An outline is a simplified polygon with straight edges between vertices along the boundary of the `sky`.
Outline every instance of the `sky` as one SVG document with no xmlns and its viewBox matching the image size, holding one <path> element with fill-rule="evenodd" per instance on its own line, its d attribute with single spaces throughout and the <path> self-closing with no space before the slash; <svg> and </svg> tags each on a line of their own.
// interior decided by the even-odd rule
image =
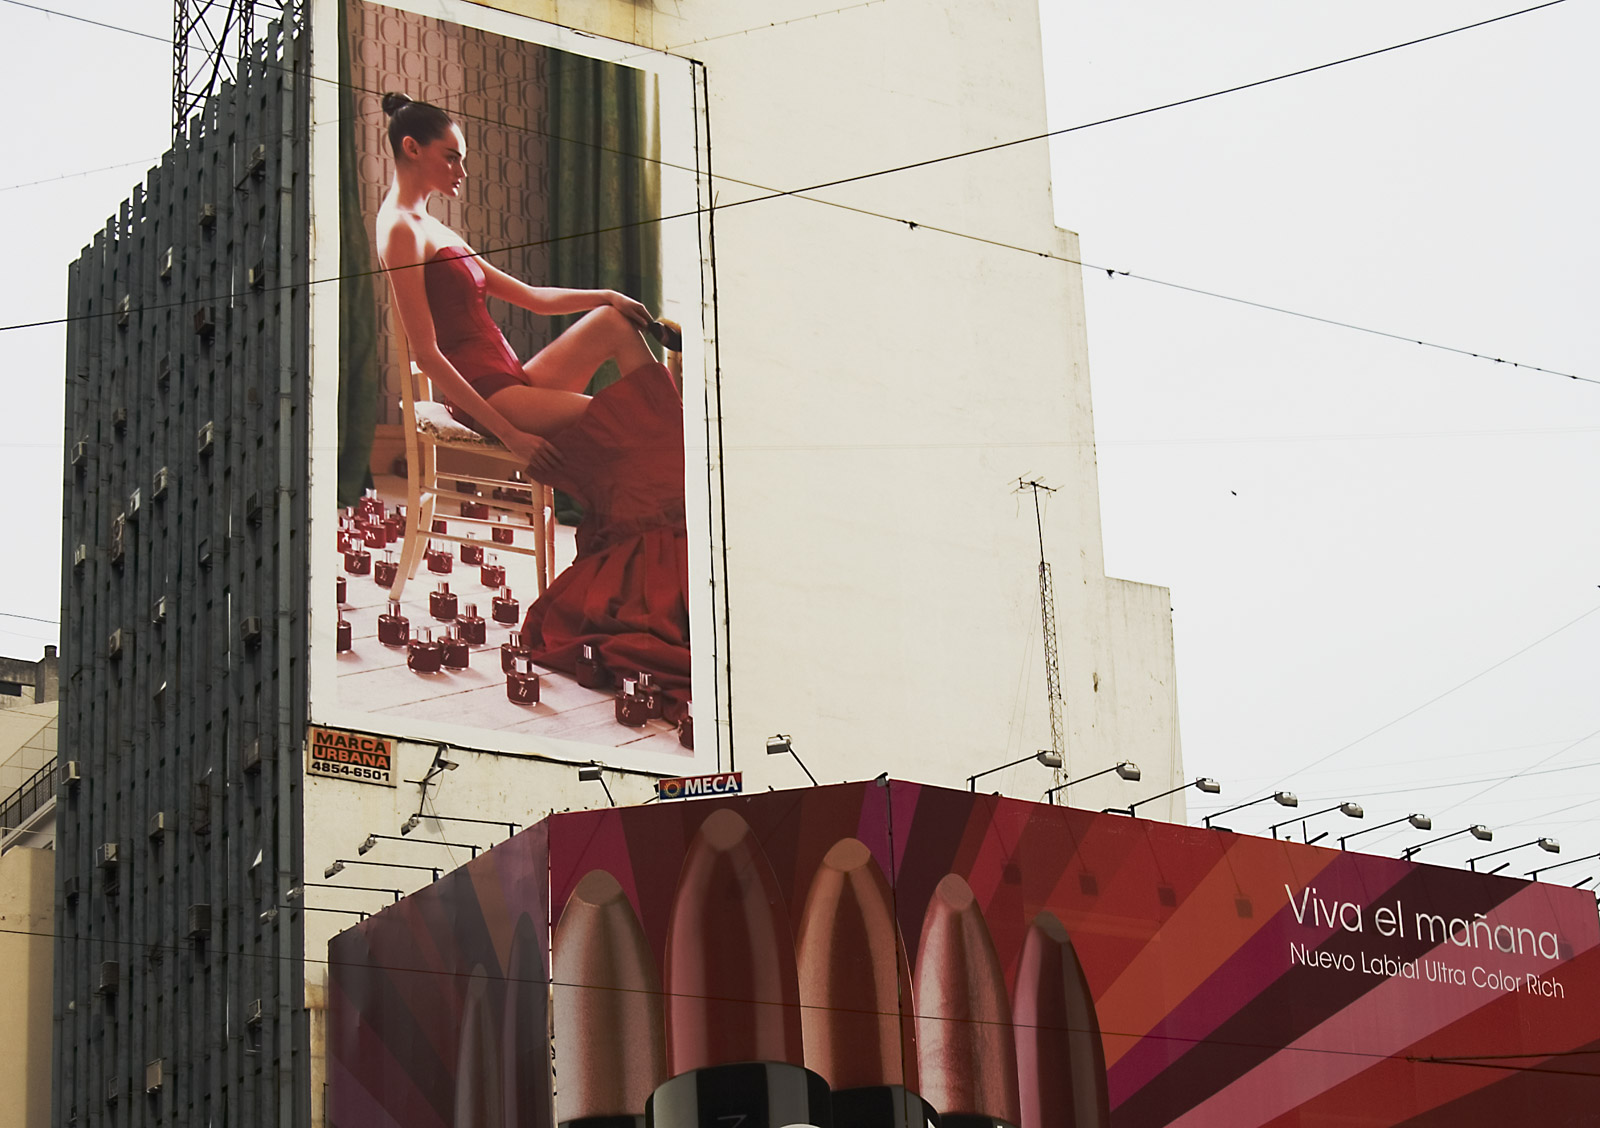
<svg viewBox="0 0 1600 1128">
<path fill-rule="evenodd" d="M 1191 819 L 1284 788 L 1301 797 L 1297 813 L 1265 802 L 1219 820 L 1242 832 L 1351 799 L 1366 807 L 1363 821 L 1325 813 L 1308 830 L 1343 835 L 1417 812 L 1432 815 L 1435 837 L 1481 822 L 1495 830 L 1492 844 L 1458 834 L 1418 855 L 1444 864 L 1548 835 L 1564 842 L 1559 859 L 1529 847 L 1505 855 L 1511 873 L 1600 851 L 1600 386 L 1408 342 L 1419 340 L 1600 380 L 1594 125 L 1600 78 L 1588 55 L 1600 36 L 1600 10 L 1589 0 L 1569 0 L 1538 12 L 1280 82 L 1065 135 L 1051 142 L 1057 221 L 1081 234 L 1107 573 L 1171 587 L 1185 766 L 1223 783 L 1221 796 L 1191 796 Z M 0 32 L 15 45 L 0 91 L 11 108 L 0 195 L 10 206 L 10 270 L 0 282 L 0 323 L 59 317 L 69 263 L 168 144 L 171 0 L 49 0 L 45 6 L 149 33 L 147 40 L 0 2 Z M 1339 59 L 1516 10 L 1479 0 L 1341 3 L 1045 0 L 1042 12 L 1050 128 L 1061 129 Z M 0 441 L 0 475 L 21 487 L 7 503 L 15 549 L 0 559 L 0 654 L 31 658 L 57 636 L 64 333 L 59 326 L 0 332 L 0 355 L 19 425 Z M 1430 838 L 1403 825 L 1366 833 L 1351 845 L 1387 854 Z M 1154 279 L 1390 333 L 1399 341 L 1158 284 Z M 1600 869 L 1579 861 L 1548 876 L 1577 882 Z"/>
</svg>

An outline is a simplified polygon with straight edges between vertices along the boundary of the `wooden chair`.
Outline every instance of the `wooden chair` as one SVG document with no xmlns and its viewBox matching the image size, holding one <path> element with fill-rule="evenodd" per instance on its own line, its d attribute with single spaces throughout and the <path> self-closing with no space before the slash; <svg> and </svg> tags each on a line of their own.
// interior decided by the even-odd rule
<svg viewBox="0 0 1600 1128">
<path fill-rule="evenodd" d="M 408 483 L 405 533 L 402 554 L 389 598 L 399 600 L 407 583 L 414 577 L 428 541 L 481 544 L 486 551 L 535 557 L 538 594 L 543 595 L 549 583 L 555 526 L 553 489 L 526 476 L 523 462 L 496 439 L 473 430 L 453 418 L 445 405 L 432 399 L 430 383 L 415 363 L 402 381 L 403 426 Z M 440 470 L 439 455 L 444 452 L 473 456 L 473 464 L 490 466 L 483 474 L 459 473 Z M 491 517 L 504 514 L 506 521 L 463 517 L 453 504 L 447 513 L 439 505 L 470 500 L 486 505 Z M 475 540 L 455 531 L 443 534 L 431 532 L 434 519 L 447 519 L 452 530 L 467 528 L 482 533 Z M 492 540 L 493 528 L 513 528 L 517 543 L 507 545 Z M 498 467 L 504 467 L 504 475 L 493 476 Z"/>
</svg>

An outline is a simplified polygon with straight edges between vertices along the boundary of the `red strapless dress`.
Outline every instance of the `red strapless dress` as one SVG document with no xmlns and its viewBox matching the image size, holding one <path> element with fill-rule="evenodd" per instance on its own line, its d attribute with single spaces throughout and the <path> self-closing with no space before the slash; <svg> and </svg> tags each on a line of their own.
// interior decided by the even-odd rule
<svg viewBox="0 0 1600 1128">
<path fill-rule="evenodd" d="M 475 256 L 465 246 L 442 247 L 423 266 L 425 289 L 440 350 L 462 376 L 484 400 L 508 386 L 529 383 L 517 357 L 485 306 L 486 276 Z M 453 417 L 475 429 L 482 430 L 471 416 L 443 398 Z"/>
</svg>

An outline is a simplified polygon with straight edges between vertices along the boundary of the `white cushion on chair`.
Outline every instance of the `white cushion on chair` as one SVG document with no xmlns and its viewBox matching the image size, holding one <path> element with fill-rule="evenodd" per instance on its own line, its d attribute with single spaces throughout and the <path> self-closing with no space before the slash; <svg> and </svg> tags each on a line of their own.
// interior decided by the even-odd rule
<svg viewBox="0 0 1600 1128">
<path fill-rule="evenodd" d="M 474 430 L 455 419 L 444 404 L 433 401 L 417 401 L 414 406 L 418 430 L 437 442 L 466 445 L 474 445 L 490 449 L 505 449 L 497 439 Z"/>
</svg>

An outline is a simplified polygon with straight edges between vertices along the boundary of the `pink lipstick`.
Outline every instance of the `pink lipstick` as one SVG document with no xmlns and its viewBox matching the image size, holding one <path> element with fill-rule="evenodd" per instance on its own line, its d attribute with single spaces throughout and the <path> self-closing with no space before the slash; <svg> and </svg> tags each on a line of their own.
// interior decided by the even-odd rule
<svg viewBox="0 0 1600 1128">
<path fill-rule="evenodd" d="M 1098 1018 L 1087 981 L 1066 929 L 1054 915 L 1041 911 L 1026 934 L 1016 976 L 1013 1007 L 1022 1128 L 1107 1128 L 1111 1124 L 1105 1060 Z"/>
</svg>

